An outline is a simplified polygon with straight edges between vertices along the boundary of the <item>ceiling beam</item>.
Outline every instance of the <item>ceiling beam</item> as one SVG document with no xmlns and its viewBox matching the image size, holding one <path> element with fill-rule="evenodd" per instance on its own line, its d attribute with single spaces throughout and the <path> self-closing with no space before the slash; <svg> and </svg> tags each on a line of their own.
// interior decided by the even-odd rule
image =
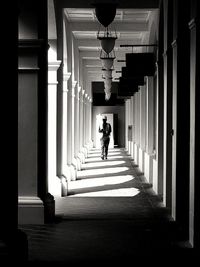
<svg viewBox="0 0 200 267">
<path fill-rule="evenodd" d="M 141 23 L 119 22 L 113 22 L 111 25 L 110 29 L 111 31 L 128 32 L 132 32 L 130 33 L 137 32 L 147 32 L 148 30 L 148 22 Z M 90 32 L 98 32 L 100 29 L 101 33 L 104 29 L 98 22 L 83 22 L 83 20 L 80 24 L 80 22 L 70 22 L 69 21 L 72 32 L 79 32 L 83 31 Z"/>
<path fill-rule="evenodd" d="M 83 64 L 86 65 L 97 65 L 101 66 L 102 65 L 100 59 L 94 60 L 87 59 L 83 59 Z M 116 58 L 114 61 L 114 64 L 116 61 L 119 65 L 120 66 L 125 66 L 125 62 L 117 62 Z"/>
<path fill-rule="evenodd" d="M 159 0 L 118 0 L 117 3 L 118 3 L 117 7 L 120 8 L 139 8 L 143 9 L 150 8 L 158 8 L 159 6 Z M 54 0 L 54 1 L 58 7 L 63 8 L 93 8 L 92 3 L 94 3 L 94 1 L 76 0 L 71 1 L 61 0 Z M 110 0 L 104 0 L 104 2 L 110 2 Z"/>
<path fill-rule="evenodd" d="M 100 59 L 100 52 L 98 51 L 80 51 L 79 54 L 79 56 L 83 59 L 97 60 Z M 116 54 L 115 52 L 115 57 L 114 61 L 116 61 L 118 59 L 125 59 L 125 52 L 119 51 Z M 127 53 L 131 51 L 126 51 Z"/>
<path fill-rule="evenodd" d="M 99 40 L 98 39 L 94 40 L 96 39 L 90 39 L 88 42 L 88 39 L 76 39 L 77 46 L 80 48 L 81 47 L 85 48 L 89 47 L 87 48 L 94 47 L 101 48 L 101 45 Z M 129 40 L 123 40 L 117 39 L 115 42 L 115 48 L 117 48 L 121 46 L 122 45 L 132 45 L 134 41 L 134 44 L 139 44 L 139 43 L 138 39 L 137 41 Z"/>
</svg>

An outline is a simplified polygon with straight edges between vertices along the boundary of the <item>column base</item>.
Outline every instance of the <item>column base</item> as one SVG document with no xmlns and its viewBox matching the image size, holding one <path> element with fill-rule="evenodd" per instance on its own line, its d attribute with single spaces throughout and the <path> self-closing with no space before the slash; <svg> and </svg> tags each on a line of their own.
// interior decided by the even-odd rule
<svg viewBox="0 0 200 267">
<path fill-rule="evenodd" d="M 72 162 L 76 169 L 77 170 L 81 170 L 81 162 L 79 158 L 77 157 L 75 158 L 74 158 Z"/>
<path fill-rule="evenodd" d="M 138 147 L 136 143 L 134 145 L 134 160 L 136 164 L 139 164 L 139 158 Z"/>
<path fill-rule="evenodd" d="M 88 146 L 89 144 L 89 149 L 91 149 L 95 146 L 94 145 L 93 141 L 89 141 Z"/>
<path fill-rule="evenodd" d="M 134 159 L 134 143 L 135 142 L 131 141 L 131 158 Z"/>
<path fill-rule="evenodd" d="M 157 195 L 158 193 L 158 165 L 157 160 L 153 159 L 153 190 L 154 190 Z"/>
<path fill-rule="evenodd" d="M 58 196 L 61 197 L 62 191 L 61 179 L 59 177 L 55 176 L 50 178 L 49 179 L 48 192 L 54 196 Z"/>
<path fill-rule="evenodd" d="M 140 147 L 139 149 L 139 167 L 141 172 L 144 172 L 145 165 L 144 162 L 144 152 Z"/>
<path fill-rule="evenodd" d="M 47 193 L 44 200 L 44 217 L 45 223 L 50 223 L 55 222 L 55 203 L 54 196 L 49 193 Z"/>
<path fill-rule="evenodd" d="M 73 181 L 75 181 L 77 177 L 77 171 L 74 165 L 72 163 L 69 167 L 71 176 L 70 175 L 70 180 Z"/>
<path fill-rule="evenodd" d="M 67 180 L 71 180 L 71 171 L 69 166 L 67 165 L 63 166 L 63 168 L 61 178 L 63 177 Z"/>
<path fill-rule="evenodd" d="M 153 183 L 153 155 L 149 155 L 149 154 L 145 152 L 144 155 L 145 161 L 145 165 L 144 163 L 145 167 L 144 174 L 146 178 L 149 183 Z"/>
<path fill-rule="evenodd" d="M 189 216 L 190 214 L 190 218 L 189 233 L 189 241 L 192 247 L 194 247 L 194 210 L 191 210 Z"/>
<path fill-rule="evenodd" d="M 18 202 L 18 223 L 21 224 L 44 224 L 44 206 L 42 201 L 39 197 L 33 196 L 26 196 L 22 197 L 19 197 Z"/>
<path fill-rule="evenodd" d="M 85 159 L 86 157 L 87 159 L 88 153 L 87 147 L 84 146 L 81 151 L 84 155 Z"/>
<path fill-rule="evenodd" d="M 128 141 L 128 154 L 131 155 L 131 141 Z"/>
<path fill-rule="evenodd" d="M 63 197 L 68 195 L 68 178 L 66 176 L 62 175 L 60 179 L 61 179 L 61 196 Z"/>
<path fill-rule="evenodd" d="M 85 163 L 85 156 L 83 152 L 79 152 L 81 153 L 78 153 L 78 157 L 80 160 L 82 165 L 83 164 Z"/>
</svg>

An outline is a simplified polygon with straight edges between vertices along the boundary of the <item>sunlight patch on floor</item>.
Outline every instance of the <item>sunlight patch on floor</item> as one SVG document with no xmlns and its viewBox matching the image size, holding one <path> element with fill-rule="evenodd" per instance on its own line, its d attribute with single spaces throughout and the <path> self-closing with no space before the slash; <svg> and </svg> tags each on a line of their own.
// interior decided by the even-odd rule
<svg viewBox="0 0 200 267">
<path fill-rule="evenodd" d="M 87 156 L 90 158 L 91 157 L 98 157 L 99 156 L 100 158 L 101 154 L 101 151 L 93 153 L 91 153 Z M 120 155 L 123 153 L 119 152 L 109 151 L 108 154 L 108 156 L 110 156 L 113 155 L 111 156 L 116 155 Z"/>
<path fill-rule="evenodd" d="M 122 172 L 127 171 L 131 168 L 127 167 L 115 167 L 113 168 L 97 169 L 87 170 L 83 170 L 80 172 L 78 172 L 77 177 L 92 176 L 100 175 L 111 174 L 118 173 Z"/>
<path fill-rule="evenodd" d="M 119 189 L 105 190 L 93 192 L 83 193 L 72 195 L 68 197 L 133 197 L 139 194 L 140 190 L 136 188 L 121 188 Z"/>
<path fill-rule="evenodd" d="M 122 176 L 115 176 L 100 178 L 87 179 L 72 181 L 69 183 L 68 188 L 70 190 L 84 188 L 95 187 L 109 185 L 114 185 L 121 184 L 127 182 L 128 182 L 134 179 L 134 176 L 130 175 L 126 175 Z"/>
<path fill-rule="evenodd" d="M 104 161 L 98 162 L 100 161 L 93 163 L 95 162 L 91 163 L 83 164 L 82 165 L 83 168 L 87 166 L 87 168 L 95 167 L 99 167 L 112 166 L 120 165 L 126 163 L 126 161 L 120 160 L 122 161 L 117 160 L 119 161 Z"/>
<path fill-rule="evenodd" d="M 88 162 L 97 162 L 98 160 L 98 163 L 100 159 L 101 160 L 100 157 L 100 155 L 99 155 L 95 157 L 90 157 L 86 158 L 85 162 L 87 163 Z M 116 155 L 110 156 L 108 154 L 108 162 L 110 158 L 112 160 L 116 159 L 129 158 L 128 156 L 114 156 Z M 102 162 L 106 162 L 104 161 L 102 161 Z"/>
</svg>

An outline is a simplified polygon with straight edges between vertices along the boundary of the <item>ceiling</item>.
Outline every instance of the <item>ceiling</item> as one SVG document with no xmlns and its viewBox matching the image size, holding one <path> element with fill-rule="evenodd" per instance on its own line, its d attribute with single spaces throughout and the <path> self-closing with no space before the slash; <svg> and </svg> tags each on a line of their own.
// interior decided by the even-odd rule
<svg viewBox="0 0 200 267">
<path fill-rule="evenodd" d="M 114 50 L 115 55 L 114 66 L 114 71 L 112 72 L 113 82 L 117 82 L 121 74 L 121 67 L 125 66 L 125 54 L 133 52 L 147 51 L 148 47 L 122 47 L 119 45 L 147 44 L 151 42 L 150 37 L 150 29 L 152 32 L 152 26 L 157 25 L 156 21 L 158 17 L 158 8 L 152 8 L 132 9 L 130 8 L 117 8 L 114 21 L 108 26 L 110 31 L 114 34 L 117 34 Z M 103 82 L 102 73 L 102 66 L 100 56 L 101 47 L 100 42 L 97 38 L 97 31 L 103 32 L 104 28 L 98 21 L 96 17 L 94 8 L 64 8 L 64 13 L 68 21 L 69 22 L 79 50 L 79 54 L 83 61 L 83 67 L 85 68 L 85 72 L 91 81 Z"/>
</svg>

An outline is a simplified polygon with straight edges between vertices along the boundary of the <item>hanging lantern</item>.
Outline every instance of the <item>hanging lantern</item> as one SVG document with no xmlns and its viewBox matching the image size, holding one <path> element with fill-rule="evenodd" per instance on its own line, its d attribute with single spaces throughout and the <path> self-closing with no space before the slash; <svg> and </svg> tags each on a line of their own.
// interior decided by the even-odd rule
<svg viewBox="0 0 200 267">
<path fill-rule="evenodd" d="M 105 100 L 108 101 L 110 99 L 111 95 L 111 93 L 105 93 Z"/>
<path fill-rule="evenodd" d="M 95 9 L 95 13 L 98 20 L 104 27 L 108 27 L 108 26 L 114 19 L 116 15 L 116 6 L 118 6 L 114 3 L 96 3 L 95 5 L 94 3 Z"/>
<path fill-rule="evenodd" d="M 103 68 L 109 70 L 112 68 L 113 64 L 114 58 L 105 58 L 101 57 L 100 60 L 101 58 L 102 66 Z"/>
<path fill-rule="evenodd" d="M 111 88 L 112 80 L 113 79 L 107 78 L 109 79 L 105 79 L 104 82 L 104 86 L 107 87 L 105 86 L 110 86 Z"/>
<path fill-rule="evenodd" d="M 106 78 L 112 78 L 112 70 L 110 69 L 106 70 L 108 69 L 102 69 L 103 75 L 104 80 Z"/>
<path fill-rule="evenodd" d="M 114 48 L 115 44 L 115 40 L 118 38 L 115 37 L 99 37 L 97 38 L 101 41 L 101 45 L 102 49 L 106 52 L 105 53 L 109 54 Z"/>
</svg>

